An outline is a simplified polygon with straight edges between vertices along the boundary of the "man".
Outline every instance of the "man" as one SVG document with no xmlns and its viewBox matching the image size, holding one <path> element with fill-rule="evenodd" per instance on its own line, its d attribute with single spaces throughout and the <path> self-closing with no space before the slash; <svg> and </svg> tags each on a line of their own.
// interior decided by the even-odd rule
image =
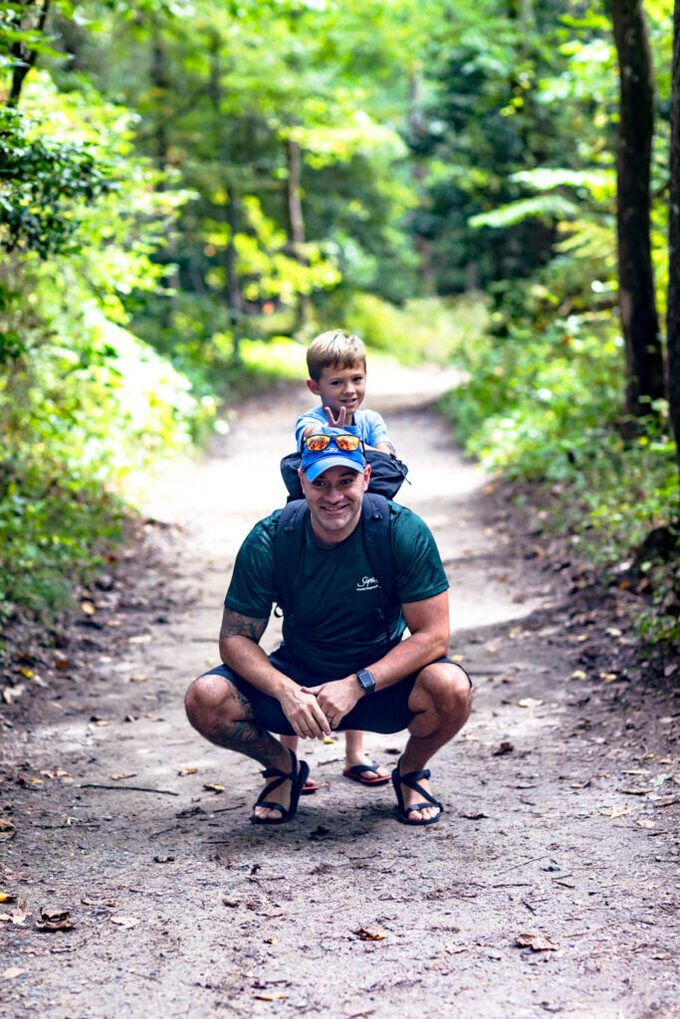
<svg viewBox="0 0 680 1019">
<path fill-rule="evenodd" d="M 226 599 L 219 643 L 223 664 L 198 678 L 187 691 L 186 708 L 190 723 L 211 742 L 260 761 L 268 782 L 253 808 L 252 822 L 275 825 L 293 819 L 309 768 L 270 734 L 296 735 L 303 739 L 322 739 L 334 730 L 357 729 L 388 733 L 408 728 L 411 737 L 392 775 L 400 820 L 413 826 L 437 823 L 444 807 L 429 791 L 427 761 L 464 725 L 470 710 L 470 680 L 462 668 L 446 657 L 449 638 L 447 581 L 433 537 L 422 520 L 405 507 L 384 503 L 389 510 L 394 591 L 386 608 L 385 592 L 375 576 L 367 550 L 362 514 L 370 473 L 357 438 L 330 427 L 304 438 L 300 475 L 307 511 L 294 580 L 292 605 L 284 605 L 283 644 L 268 657 L 259 645 L 274 601 L 282 601 L 275 584 L 275 542 L 280 510 L 259 522 L 246 538 L 238 554 Z"/>
</svg>

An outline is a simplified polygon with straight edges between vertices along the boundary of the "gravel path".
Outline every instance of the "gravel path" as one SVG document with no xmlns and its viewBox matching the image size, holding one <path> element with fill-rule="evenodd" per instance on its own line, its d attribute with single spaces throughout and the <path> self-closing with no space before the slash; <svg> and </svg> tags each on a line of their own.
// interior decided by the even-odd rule
<svg viewBox="0 0 680 1019">
<path fill-rule="evenodd" d="M 626 638 L 615 617 L 605 627 L 569 602 L 569 581 L 488 478 L 456 448 L 448 426 L 426 404 L 453 379 L 443 375 L 382 369 L 370 377 L 370 404 L 383 411 L 412 480 L 399 497 L 424 517 L 434 531 L 451 581 L 452 649 L 475 679 L 475 704 L 468 726 L 433 760 L 433 787 L 448 809 L 440 824 L 420 830 L 396 824 L 390 787 L 366 789 L 341 777 L 342 743 L 303 747 L 322 790 L 302 800 L 296 821 L 280 829 L 253 829 L 247 818 L 259 781 L 256 765 L 208 745 L 188 727 L 181 700 L 189 680 L 215 662 L 221 604 L 236 549 L 252 523 L 283 501 L 277 466 L 305 395 L 288 389 L 247 403 L 209 458 L 176 470 L 157 486 L 148 513 L 171 526 L 148 528 L 156 551 L 143 570 L 130 559 L 125 601 L 98 592 L 88 616 L 35 697 L 5 706 L 0 813 L 1 915 L 0 1017 L 218 1016 L 445 1017 L 517 1019 L 550 1013 L 606 1019 L 680 1015 L 678 805 L 680 801 L 679 700 L 641 687 L 616 668 L 617 648 Z M 393 765 L 406 737 L 368 736 L 367 744 L 381 762 Z M 589 647 L 595 641 L 611 641 L 610 672 L 592 668 Z M 114 655 L 101 643 L 118 625 L 121 635 Z M 42 911 L 61 930 L 38 930 Z M 263 642 L 270 650 L 278 638 L 273 626 Z"/>
</svg>

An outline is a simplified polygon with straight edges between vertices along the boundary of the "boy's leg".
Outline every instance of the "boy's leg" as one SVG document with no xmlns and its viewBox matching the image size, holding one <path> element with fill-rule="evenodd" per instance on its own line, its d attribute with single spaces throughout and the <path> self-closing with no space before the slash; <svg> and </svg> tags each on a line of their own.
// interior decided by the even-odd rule
<svg viewBox="0 0 680 1019">
<path fill-rule="evenodd" d="M 390 779 L 390 771 L 374 763 L 367 752 L 363 750 L 363 730 L 345 730 L 345 759 L 344 774 L 347 775 L 351 769 L 356 769 L 350 777 L 355 776 L 360 783 L 369 785 L 382 784 Z"/>
</svg>

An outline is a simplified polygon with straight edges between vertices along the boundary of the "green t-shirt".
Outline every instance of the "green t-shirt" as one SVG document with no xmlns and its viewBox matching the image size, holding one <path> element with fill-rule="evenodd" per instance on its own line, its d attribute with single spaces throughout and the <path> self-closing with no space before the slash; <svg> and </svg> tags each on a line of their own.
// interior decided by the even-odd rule
<svg viewBox="0 0 680 1019">
<path fill-rule="evenodd" d="M 365 552 L 361 522 L 347 539 L 329 548 L 316 543 L 307 514 L 301 558 L 294 585 L 292 622 L 283 617 L 283 638 L 287 651 L 309 671 L 319 671 L 319 680 L 342 677 L 379 659 L 386 651 L 386 625 L 389 631 L 390 647 L 399 641 L 406 627 L 399 605 L 431 598 L 448 588 L 448 583 L 433 536 L 422 519 L 405 507 L 390 502 L 392 550 L 397 572 L 395 584 L 400 599 L 387 622 L 381 612 L 384 602 Z M 277 596 L 274 585 L 273 546 L 276 524 L 281 511 L 277 510 L 254 526 L 239 550 L 225 601 L 227 608 L 252 618 L 268 619 Z"/>
</svg>

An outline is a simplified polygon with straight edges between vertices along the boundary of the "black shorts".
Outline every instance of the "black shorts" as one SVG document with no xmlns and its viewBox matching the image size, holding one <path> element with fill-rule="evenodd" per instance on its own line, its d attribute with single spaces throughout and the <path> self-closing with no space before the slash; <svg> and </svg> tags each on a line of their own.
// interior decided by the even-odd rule
<svg viewBox="0 0 680 1019">
<path fill-rule="evenodd" d="M 335 731 L 354 729 L 385 734 L 399 732 L 407 727 L 413 715 L 408 706 L 408 701 L 417 677 L 415 673 L 395 684 L 360 699 L 352 710 L 343 718 Z M 264 730 L 281 735 L 296 735 L 284 713 L 278 700 L 260 691 L 246 680 L 222 664 L 208 671 L 205 675 L 219 675 L 231 682 L 250 701 L 254 719 Z M 312 675 L 288 657 L 283 646 L 276 651 L 268 656 L 272 665 L 301 686 L 319 686 L 318 670 Z M 447 657 L 443 657 L 430 664 L 445 662 L 461 666 Z"/>
</svg>

